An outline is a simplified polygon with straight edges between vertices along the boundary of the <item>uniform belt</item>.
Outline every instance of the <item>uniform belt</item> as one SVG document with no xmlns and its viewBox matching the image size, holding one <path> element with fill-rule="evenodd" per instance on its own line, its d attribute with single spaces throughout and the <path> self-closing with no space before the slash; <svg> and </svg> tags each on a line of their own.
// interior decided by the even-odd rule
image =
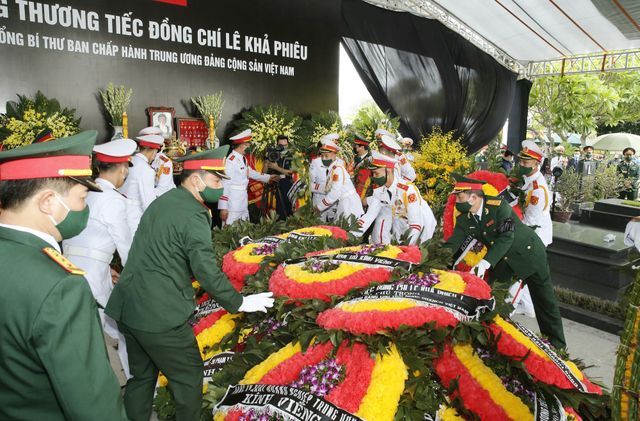
<svg viewBox="0 0 640 421">
<path fill-rule="evenodd" d="M 233 190 L 245 191 L 247 189 L 247 185 L 230 185 L 230 189 Z"/>
<path fill-rule="evenodd" d="M 63 254 L 66 256 L 72 256 L 85 257 L 93 259 L 99 261 L 103 263 L 110 264 L 113 257 L 113 255 L 108 253 L 83 247 L 74 246 L 68 245 L 63 245 Z"/>
</svg>

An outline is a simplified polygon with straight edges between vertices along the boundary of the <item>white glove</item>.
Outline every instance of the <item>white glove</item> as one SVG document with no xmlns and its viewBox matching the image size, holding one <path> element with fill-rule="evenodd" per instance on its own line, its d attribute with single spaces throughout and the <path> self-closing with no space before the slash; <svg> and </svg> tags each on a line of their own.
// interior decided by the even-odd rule
<svg viewBox="0 0 640 421">
<path fill-rule="evenodd" d="M 478 277 L 483 278 L 485 274 L 485 273 L 491 266 L 491 264 L 487 261 L 483 259 L 475 266 L 470 270 L 470 272 L 476 274 Z"/>
<path fill-rule="evenodd" d="M 241 312 L 262 312 L 266 313 L 268 308 L 273 307 L 274 301 L 272 292 L 265 292 L 251 295 L 243 297 L 243 301 L 241 305 L 238 310 Z"/>
</svg>

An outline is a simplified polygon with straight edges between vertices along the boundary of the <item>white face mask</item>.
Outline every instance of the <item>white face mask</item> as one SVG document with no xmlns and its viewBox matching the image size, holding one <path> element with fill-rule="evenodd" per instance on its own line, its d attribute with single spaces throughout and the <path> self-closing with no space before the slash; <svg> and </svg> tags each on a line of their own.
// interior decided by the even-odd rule
<svg viewBox="0 0 640 421">
<path fill-rule="evenodd" d="M 576 159 L 580 157 L 580 155 L 581 154 L 578 153 L 574 154 L 574 158 L 576 158 Z"/>
</svg>

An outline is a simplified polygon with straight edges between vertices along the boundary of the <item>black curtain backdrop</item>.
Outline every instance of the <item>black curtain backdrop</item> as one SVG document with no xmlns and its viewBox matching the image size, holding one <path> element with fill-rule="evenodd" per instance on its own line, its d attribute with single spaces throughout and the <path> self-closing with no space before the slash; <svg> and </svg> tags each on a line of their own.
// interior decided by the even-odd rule
<svg viewBox="0 0 640 421">
<path fill-rule="evenodd" d="M 463 136 L 463 142 L 470 152 L 476 151 L 493 139 L 504 125 L 513 101 L 516 79 L 516 74 L 503 67 L 491 57 L 437 21 L 418 17 L 409 13 L 393 12 L 370 5 L 360 0 L 342 0 L 342 42 L 365 85 L 380 108 L 402 118 L 400 132 L 417 140 L 435 126 L 439 126 L 445 131 L 456 130 L 457 134 Z"/>
</svg>

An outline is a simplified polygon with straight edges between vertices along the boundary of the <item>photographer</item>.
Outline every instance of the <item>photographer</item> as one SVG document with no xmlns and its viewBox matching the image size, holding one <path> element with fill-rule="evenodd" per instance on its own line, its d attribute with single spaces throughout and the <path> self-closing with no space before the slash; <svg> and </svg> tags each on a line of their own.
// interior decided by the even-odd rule
<svg viewBox="0 0 640 421">
<path fill-rule="evenodd" d="M 293 209 L 292 204 L 287 195 L 293 185 L 293 181 L 292 177 L 294 173 L 291 169 L 293 157 L 289 149 L 289 138 L 285 135 L 279 135 L 277 138 L 277 145 L 274 147 L 269 147 L 266 151 L 266 166 L 269 174 L 279 174 L 280 178 L 275 187 L 271 192 L 267 192 L 267 197 L 274 196 L 276 204 L 276 210 L 281 220 L 285 219 L 293 214 Z"/>
</svg>

